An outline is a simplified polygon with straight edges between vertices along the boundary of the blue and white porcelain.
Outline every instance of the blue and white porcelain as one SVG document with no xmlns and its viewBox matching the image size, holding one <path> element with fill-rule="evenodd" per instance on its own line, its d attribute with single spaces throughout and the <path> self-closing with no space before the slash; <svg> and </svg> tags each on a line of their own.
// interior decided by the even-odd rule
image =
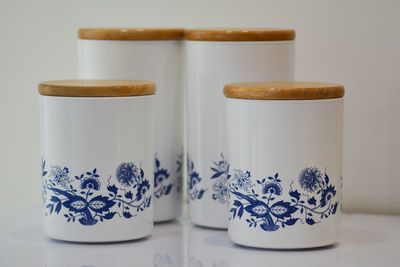
<svg viewBox="0 0 400 267">
<path fill-rule="evenodd" d="M 114 242 L 142 238 L 151 234 L 153 226 L 153 183 L 154 171 L 153 128 L 153 96 L 107 97 L 74 97 L 41 95 L 41 137 L 42 159 L 42 187 L 44 232 L 51 238 L 69 241 L 84 242 Z"/>
<path fill-rule="evenodd" d="M 230 159 L 228 155 L 225 100 L 221 90 L 226 83 L 245 80 L 249 81 L 268 80 L 292 80 L 294 76 L 294 58 L 295 40 L 275 41 L 261 40 L 251 42 L 251 29 L 244 30 L 230 29 L 223 30 L 219 29 L 215 30 L 205 29 L 205 36 L 212 35 L 217 38 L 212 41 L 205 39 L 194 40 L 190 39 L 185 41 L 186 53 L 186 78 L 187 131 L 188 185 L 189 213 L 191 221 L 195 224 L 209 227 L 226 229 L 228 225 L 228 197 L 227 178 L 233 170 L 229 163 Z M 236 35 L 246 38 L 250 41 L 233 40 L 229 41 L 220 38 L 229 38 L 232 31 Z M 185 31 L 191 36 L 203 30 L 189 30 Z M 262 35 L 269 29 L 261 29 Z"/>
<path fill-rule="evenodd" d="M 105 35 L 111 31 L 113 35 L 112 39 L 108 38 L 86 38 L 81 35 L 78 41 L 79 77 L 83 79 L 137 79 L 154 81 L 157 85 L 157 92 L 155 96 L 154 115 L 155 130 L 154 135 L 155 148 L 154 159 L 155 170 L 153 182 L 154 188 L 154 222 L 160 222 L 175 219 L 181 215 L 182 209 L 183 146 L 184 142 L 183 119 L 183 98 L 182 69 L 183 43 L 182 39 L 183 29 L 147 29 L 117 28 L 115 29 L 85 29 L 86 32 L 92 32 Z"/>
<path fill-rule="evenodd" d="M 343 98 L 308 100 L 264 100 L 227 98 L 228 137 L 230 166 L 231 171 L 229 180 L 229 222 L 228 231 L 230 239 L 235 243 L 253 247 L 281 249 L 294 249 L 324 246 L 333 244 L 338 241 L 341 206 L 342 168 L 341 161 L 342 137 Z"/>
</svg>

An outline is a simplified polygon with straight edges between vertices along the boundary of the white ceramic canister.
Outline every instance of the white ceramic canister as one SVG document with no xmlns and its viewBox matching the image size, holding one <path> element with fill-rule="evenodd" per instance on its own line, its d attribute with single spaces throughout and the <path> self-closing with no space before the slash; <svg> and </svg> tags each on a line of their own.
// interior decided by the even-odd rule
<svg viewBox="0 0 400 267">
<path fill-rule="evenodd" d="M 68 241 L 85 242 L 110 242 L 136 239 L 150 235 L 153 227 L 153 187 L 152 180 L 154 168 L 153 159 L 153 115 L 153 99 L 155 91 L 155 84 L 151 82 L 124 80 L 66 80 L 44 82 L 39 84 L 41 108 L 41 132 L 43 197 L 44 209 L 44 231 L 51 238 Z"/>
<path fill-rule="evenodd" d="M 183 29 L 79 29 L 79 76 L 83 79 L 131 79 L 150 80 L 157 83 L 157 92 L 155 98 L 155 161 L 154 188 L 154 221 L 159 222 L 174 219 L 180 216 L 182 207 L 183 120 L 182 52 Z"/>
<path fill-rule="evenodd" d="M 232 174 L 227 155 L 225 102 L 221 89 L 225 84 L 230 82 L 270 80 L 294 80 L 295 30 L 263 29 L 249 29 L 201 30 L 185 30 L 186 62 L 186 84 L 187 92 L 186 96 L 187 114 L 188 188 L 189 210 L 191 221 L 198 225 L 219 228 L 227 228 L 228 222 L 228 202 L 227 177 Z"/>
<path fill-rule="evenodd" d="M 330 245 L 338 241 L 341 203 L 342 171 L 341 167 L 342 153 L 343 88 L 340 84 L 309 82 L 254 82 L 225 85 L 224 92 L 227 97 L 228 147 L 232 173 L 229 179 L 230 206 L 229 204 L 230 219 L 228 229 L 230 239 L 235 243 L 252 247 L 286 249 L 308 248 Z"/>
</svg>

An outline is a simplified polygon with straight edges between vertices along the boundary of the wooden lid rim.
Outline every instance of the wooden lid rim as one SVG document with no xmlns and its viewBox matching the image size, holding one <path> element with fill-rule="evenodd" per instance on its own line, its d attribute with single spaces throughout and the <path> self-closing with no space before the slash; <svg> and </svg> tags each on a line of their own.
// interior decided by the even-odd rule
<svg viewBox="0 0 400 267">
<path fill-rule="evenodd" d="M 249 82 L 247 83 L 234 83 L 225 85 L 224 90 L 224 95 L 229 98 L 264 100 L 310 100 L 325 99 L 342 98 L 344 95 L 344 88 L 342 85 L 335 83 L 313 82 Z"/>
<path fill-rule="evenodd" d="M 133 80 L 57 80 L 53 81 L 47 81 L 39 83 L 38 90 L 40 95 L 50 96 L 73 97 L 122 97 L 143 96 L 154 95 L 156 90 L 156 85 L 154 82 Z"/>
<path fill-rule="evenodd" d="M 184 37 L 186 40 L 197 41 L 291 41 L 295 40 L 295 30 L 291 29 L 267 29 L 269 28 L 259 29 L 254 28 L 252 29 L 235 29 L 185 29 L 184 33 Z"/>
<path fill-rule="evenodd" d="M 156 28 L 152 29 L 140 28 L 81 28 L 78 32 L 78 36 L 80 39 L 95 40 L 127 40 L 125 41 L 134 40 L 173 40 L 179 40 L 183 39 L 184 29 L 174 28 Z"/>
</svg>

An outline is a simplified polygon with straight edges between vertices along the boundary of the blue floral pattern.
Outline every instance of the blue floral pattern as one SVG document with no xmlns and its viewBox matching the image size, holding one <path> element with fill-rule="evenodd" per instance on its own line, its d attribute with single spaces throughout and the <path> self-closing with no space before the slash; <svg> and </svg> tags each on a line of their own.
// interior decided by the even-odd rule
<svg viewBox="0 0 400 267">
<path fill-rule="evenodd" d="M 227 160 L 225 160 L 224 156 L 221 152 L 221 158 L 222 159 L 217 162 L 213 162 L 214 166 L 210 168 L 214 173 L 211 177 L 211 179 L 215 180 L 213 183 L 212 188 L 213 192 L 212 197 L 212 199 L 217 201 L 221 204 L 225 204 L 228 203 L 228 191 L 229 193 L 228 186 L 228 180 L 230 177 L 229 170 L 229 166 L 230 166 Z"/>
<path fill-rule="evenodd" d="M 195 168 L 193 161 L 191 160 L 189 156 L 188 155 L 187 162 L 188 182 L 188 199 L 191 201 L 202 198 L 206 189 L 203 188 L 201 184 L 201 180 L 202 180 Z"/>
<path fill-rule="evenodd" d="M 46 161 L 42 160 L 42 166 L 43 191 L 42 194 L 45 212 L 45 216 L 62 214 L 68 222 L 74 223 L 76 221 L 87 226 L 94 225 L 105 220 L 110 220 L 116 216 L 128 219 L 133 217 L 150 206 L 151 202 L 150 185 L 148 180 L 144 176 L 144 171 L 133 162 L 121 163 L 116 170 L 116 178 L 117 184 L 111 182 L 113 176 L 109 175 L 107 186 L 108 195 L 104 195 L 97 193 L 101 190 L 100 176 L 96 168 L 92 170 L 71 178 L 69 168 L 56 165 L 50 166 L 50 173 L 46 169 Z"/>
<path fill-rule="evenodd" d="M 160 198 L 169 194 L 170 194 L 171 190 L 173 186 L 173 183 L 169 183 L 170 178 L 169 180 L 170 175 L 167 170 L 168 169 L 161 168 L 160 162 L 156 155 L 155 160 L 154 181 L 154 194 L 156 198 Z"/>
<path fill-rule="evenodd" d="M 292 188 L 294 181 L 290 184 L 290 188 L 288 192 L 291 201 L 285 201 L 280 198 L 284 192 L 278 173 L 273 176 L 257 180 L 257 184 L 253 184 L 250 179 L 252 174 L 249 171 L 235 170 L 230 182 L 230 192 L 232 197 L 231 220 L 242 219 L 246 211 L 247 216 L 246 221 L 249 227 L 259 227 L 265 231 L 273 231 L 294 225 L 299 222 L 313 225 L 336 213 L 339 201 L 335 200 L 336 192 L 335 186 L 331 184 L 327 173 L 322 173 L 318 168 L 312 167 L 301 170 L 298 178 L 299 190 Z"/>
</svg>

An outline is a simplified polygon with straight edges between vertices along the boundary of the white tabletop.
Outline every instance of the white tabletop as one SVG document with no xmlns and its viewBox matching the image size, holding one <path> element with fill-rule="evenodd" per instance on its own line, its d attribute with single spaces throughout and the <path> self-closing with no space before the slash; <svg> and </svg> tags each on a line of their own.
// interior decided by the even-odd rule
<svg viewBox="0 0 400 267">
<path fill-rule="evenodd" d="M 80 266 L 84 267 L 105 266 L 109 267 L 130 266 L 144 267 L 149 266 L 183 266 L 198 267 L 205 266 L 220 267 L 239 266 L 243 267 L 260 266 L 355 266 L 400 266 L 400 216 L 384 216 L 353 214 L 343 216 L 341 240 L 336 245 L 326 248 L 307 250 L 267 250 L 246 248 L 232 244 L 228 238 L 226 231 L 208 229 L 194 226 L 186 219 L 168 223 L 156 224 L 151 238 L 130 242 L 94 245 L 70 243 L 50 240 L 45 237 L 41 230 L 40 215 L 28 215 L 18 214 L 0 214 L 0 267 L 43 266 L 55 267 L 62 266 Z"/>
</svg>

